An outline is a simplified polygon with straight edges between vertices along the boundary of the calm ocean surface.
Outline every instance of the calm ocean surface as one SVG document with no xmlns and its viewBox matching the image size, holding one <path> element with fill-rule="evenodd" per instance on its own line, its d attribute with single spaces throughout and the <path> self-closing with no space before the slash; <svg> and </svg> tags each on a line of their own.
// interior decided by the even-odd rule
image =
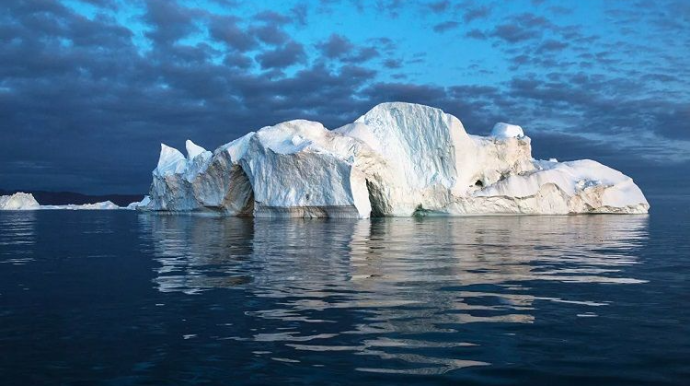
<svg viewBox="0 0 690 386">
<path fill-rule="evenodd" d="M 690 198 L 667 197 L 654 200 L 650 216 L 549 216 L 386 219 L 367 221 L 261 220 L 142 214 L 126 211 L 81 211 L 0 212 L 0 385 L 268 385 L 291 384 L 336 385 L 465 384 L 518 385 L 690 385 Z"/>
</svg>

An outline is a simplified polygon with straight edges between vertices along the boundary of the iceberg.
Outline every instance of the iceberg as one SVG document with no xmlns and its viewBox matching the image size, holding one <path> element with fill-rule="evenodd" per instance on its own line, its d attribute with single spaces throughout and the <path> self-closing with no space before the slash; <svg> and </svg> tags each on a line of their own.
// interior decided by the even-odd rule
<svg viewBox="0 0 690 386">
<path fill-rule="evenodd" d="M 177 212 L 214 212 L 227 215 L 265 217 L 346 217 L 507 214 L 647 213 L 649 205 L 643 194 L 630 177 L 592 160 L 566 162 L 535 160 L 531 154 L 531 140 L 518 125 L 498 122 L 487 137 L 469 135 L 459 119 L 436 108 L 415 104 L 394 102 L 380 104 L 352 123 L 333 130 L 313 121 L 295 120 L 265 127 L 245 135 L 210 152 L 190 141 L 186 143 L 187 156 L 173 148 L 162 144 L 147 202 L 129 204 L 129 209 Z"/>
<path fill-rule="evenodd" d="M 106 201 L 104 202 L 100 202 L 88 204 L 78 204 L 56 205 L 42 205 L 37 209 L 56 210 L 113 210 L 126 209 L 119 206 L 110 201 Z"/>
<path fill-rule="evenodd" d="M 35 199 L 32 194 L 20 192 L 10 195 L 6 195 L 0 196 L 0 210 L 32 210 L 39 209 L 40 205 Z"/>
<path fill-rule="evenodd" d="M 16 194 L 0 196 L 0 210 L 107 210 L 128 209 L 130 208 L 122 208 L 110 201 L 101 202 L 89 204 L 48 205 L 40 205 L 31 193 L 17 192 Z"/>
<path fill-rule="evenodd" d="M 141 201 L 137 202 L 132 202 L 125 207 L 124 209 L 131 210 L 136 210 L 138 209 L 145 210 L 147 206 L 150 202 L 150 198 L 149 196 L 145 196 Z"/>
</svg>

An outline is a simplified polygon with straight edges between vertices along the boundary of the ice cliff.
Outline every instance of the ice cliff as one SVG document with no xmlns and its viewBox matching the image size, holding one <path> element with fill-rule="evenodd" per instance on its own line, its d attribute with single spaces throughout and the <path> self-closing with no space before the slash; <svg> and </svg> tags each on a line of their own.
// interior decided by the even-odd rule
<svg viewBox="0 0 690 386">
<path fill-rule="evenodd" d="M 469 135 L 457 118 L 436 108 L 406 103 L 385 103 L 377 106 L 354 122 L 331 131 L 318 122 L 296 120 L 262 128 L 210 152 L 188 140 L 186 145 L 187 155 L 163 144 L 150 191 L 150 200 L 133 206 L 143 210 L 166 211 L 213 211 L 236 216 L 279 217 L 352 217 L 432 215 L 613 213 L 647 213 L 649 206 L 643 194 L 630 178 L 617 171 L 591 160 L 564 162 L 534 160 L 531 155 L 531 141 L 517 124 L 497 123 L 488 137 Z"/>
</svg>

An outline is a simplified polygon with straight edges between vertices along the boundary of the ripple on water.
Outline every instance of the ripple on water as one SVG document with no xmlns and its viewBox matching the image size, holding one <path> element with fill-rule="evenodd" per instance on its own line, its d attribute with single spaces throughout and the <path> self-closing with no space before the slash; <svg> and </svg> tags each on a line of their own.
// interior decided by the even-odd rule
<svg viewBox="0 0 690 386">
<path fill-rule="evenodd" d="M 380 360 L 356 369 L 365 372 L 417 374 L 438 374 L 468 367 L 491 365 L 490 359 L 482 360 L 482 337 L 491 332 L 492 325 L 528 325 L 538 322 L 534 311 L 546 302 L 572 305 L 576 317 L 598 317 L 611 302 L 606 299 L 588 300 L 585 294 L 544 294 L 537 290 L 545 283 L 560 285 L 635 285 L 646 281 L 628 275 L 625 268 L 639 263 L 634 252 L 647 238 L 647 216 L 533 216 L 363 220 L 357 221 L 296 220 L 273 221 L 202 217 L 142 215 L 139 224 L 153 243 L 157 266 L 155 284 L 159 291 L 201 295 L 211 290 L 226 289 L 244 291 L 258 298 L 271 300 L 268 308 L 246 309 L 244 314 L 275 330 L 229 338 L 280 345 L 282 352 L 271 360 L 296 363 L 304 360 L 300 353 L 337 352 L 376 357 Z"/>
<path fill-rule="evenodd" d="M 0 218 L 0 258 L 0 263 L 16 265 L 23 265 L 29 263 L 34 260 L 32 253 L 31 246 L 35 244 L 36 230 L 35 231 L 36 222 L 35 211 L 6 211 Z"/>
</svg>

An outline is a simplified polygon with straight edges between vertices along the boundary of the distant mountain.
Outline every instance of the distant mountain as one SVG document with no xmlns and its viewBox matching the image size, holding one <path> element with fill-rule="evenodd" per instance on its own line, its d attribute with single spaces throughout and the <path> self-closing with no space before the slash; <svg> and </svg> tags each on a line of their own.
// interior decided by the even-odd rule
<svg viewBox="0 0 690 386">
<path fill-rule="evenodd" d="M 55 205 L 78 204 L 86 204 L 107 201 L 111 201 L 119 206 L 125 206 L 129 203 L 142 200 L 145 195 L 125 195 L 121 194 L 101 195 L 88 195 L 72 192 L 55 192 L 35 190 L 6 190 L 0 189 L 0 195 L 9 195 L 19 191 L 33 194 L 34 198 L 42 205 Z"/>
</svg>

